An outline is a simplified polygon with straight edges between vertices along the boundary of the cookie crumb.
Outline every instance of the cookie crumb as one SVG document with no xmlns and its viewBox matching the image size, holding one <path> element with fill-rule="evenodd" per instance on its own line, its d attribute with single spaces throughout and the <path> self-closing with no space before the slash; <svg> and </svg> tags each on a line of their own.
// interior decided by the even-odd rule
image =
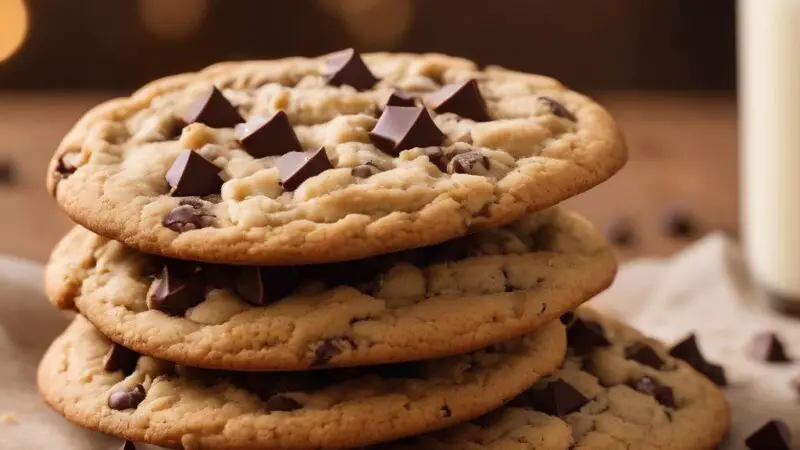
<svg viewBox="0 0 800 450">
<path fill-rule="evenodd" d="M 16 424 L 18 423 L 18 419 L 16 414 L 12 412 L 3 412 L 1 413 L 0 414 L 0 423 L 8 425 Z"/>
</svg>

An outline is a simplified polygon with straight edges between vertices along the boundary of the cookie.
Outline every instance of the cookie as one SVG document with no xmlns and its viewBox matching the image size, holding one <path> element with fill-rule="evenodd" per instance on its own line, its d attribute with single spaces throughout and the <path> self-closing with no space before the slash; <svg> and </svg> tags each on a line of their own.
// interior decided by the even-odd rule
<svg viewBox="0 0 800 450">
<path fill-rule="evenodd" d="M 528 332 L 571 309 L 607 287 L 615 274 L 616 265 L 612 249 L 590 223 L 575 214 L 551 208 L 499 229 L 489 230 L 433 247 L 349 262 L 309 267 L 266 267 L 201 265 L 177 262 L 141 253 L 77 227 L 55 248 L 46 273 L 46 288 L 51 299 L 64 309 L 75 306 L 110 339 L 142 353 L 192 366 L 242 370 L 285 370 L 384 363 L 440 357 L 475 350 Z"/>
<path fill-rule="evenodd" d="M 723 395 L 714 384 L 680 360 L 670 357 L 662 344 L 646 337 L 628 326 L 584 307 L 579 310 L 576 325 L 568 330 L 568 355 L 562 368 L 513 400 L 508 405 L 477 420 L 445 430 L 379 448 L 397 450 L 425 449 L 448 450 L 512 449 L 517 450 L 616 450 L 660 449 L 669 450 L 711 450 L 721 441 L 730 424 L 729 407 Z M 600 339 L 587 339 L 593 335 L 586 330 L 596 330 Z"/>
<path fill-rule="evenodd" d="M 74 221 L 95 232 L 142 251 L 181 259 L 232 264 L 275 265 L 335 262 L 435 244 L 474 231 L 497 227 L 576 195 L 611 177 L 627 160 L 624 142 L 611 116 L 601 106 L 549 78 L 490 67 L 480 70 L 472 61 L 435 54 L 358 54 L 346 52 L 318 57 L 217 64 L 199 72 L 174 76 L 153 82 L 127 98 L 112 100 L 89 111 L 64 138 L 49 165 L 48 190 Z"/>
<path fill-rule="evenodd" d="M 473 353 L 445 359 L 395 365 L 307 372 L 228 372 L 189 368 L 143 356 L 126 372 L 119 363 L 109 367 L 111 343 L 80 315 L 45 354 L 38 371 L 38 386 L 46 401 L 69 420 L 81 426 L 132 440 L 185 449 L 230 449 L 337 448 L 367 445 L 445 427 L 476 417 L 498 406 L 559 366 L 566 350 L 564 327 L 557 321 L 547 324 L 532 334 Z"/>
</svg>

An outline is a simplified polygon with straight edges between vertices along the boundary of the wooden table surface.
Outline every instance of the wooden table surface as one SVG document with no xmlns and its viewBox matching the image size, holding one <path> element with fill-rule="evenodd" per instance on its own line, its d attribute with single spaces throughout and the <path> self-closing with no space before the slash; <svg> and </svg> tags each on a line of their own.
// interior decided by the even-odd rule
<svg viewBox="0 0 800 450">
<path fill-rule="evenodd" d="M 733 96 L 662 94 L 606 94 L 597 97 L 617 118 L 627 137 L 630 153 L 629 164 L 612 180 L 566 203 L 604 228 L 615 219 L 628 218 L 635 226 L 636 244 L 619 252 L 622 258 L 668 255 L 679 249 L 689 241 L 665 237 L 661 232 L 660 219 L 666 208 L 677 206 L 684 208 L 697 217 L 702 232 L 718 229 L 737 235 L 737 148 L 735 100 Z M 18 166 L 18 184 L 0 188 L 0 251 L 40 261 L 45 261 L 51 248 L 70 226 L 70 222 L 45 191 L 44 178 L 47 162 L 61 137 L 86 109 L 111 95 L 99 94 L 47 94 L 16 93 L 0 95 L 0 157 L 12 158 Z"/>
</svg>

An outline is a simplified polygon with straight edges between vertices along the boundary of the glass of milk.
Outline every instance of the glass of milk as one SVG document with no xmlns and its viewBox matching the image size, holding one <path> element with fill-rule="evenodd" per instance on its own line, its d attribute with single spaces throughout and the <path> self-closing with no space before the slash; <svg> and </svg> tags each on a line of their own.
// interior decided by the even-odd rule
<svg viewBox="0 0 800 450">
<path fill-rule="evenodd" d="M 775 307 L 786 312 L 800 314 L 800 0 L 738 0 L 739 99 L 741 142 L 740 157 L 742 189 L 741 227 L 745 253 L 753 278 L 769 295 Z"/>
</svg>

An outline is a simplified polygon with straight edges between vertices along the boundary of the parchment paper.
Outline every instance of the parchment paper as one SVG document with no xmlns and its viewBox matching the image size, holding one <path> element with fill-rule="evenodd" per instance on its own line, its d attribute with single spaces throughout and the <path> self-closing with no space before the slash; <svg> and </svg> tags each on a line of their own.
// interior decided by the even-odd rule
<svg viewBox="0 0 800 450">
<path fill-rule="evenodd" d="M 701 346 L 706 357 L 725 366 L 730 385 L 725 391 L 733 406 L 734 424 L 724 449 L 744 449 L 743 439 L 770 418 L 780 418 L 788 423 L 795 437 L 792 450 L 800 450 L 800 396 L 790 388 L 790 379 L 800 374 L 800 321 L 772 313 L 752 287 L 736 247 L 721 234 L 714 234 L 703 239 L 671 259 L 635 261 L 622 267 L 617 281 L 611 289 L 592 301 L 594 306 L 623 318 L 647 334 L 672 342 L 693 331 L 698 333 Z M 36 391 L 35 374 L 37 362 L 49 343 L 68 323 L 69 317 L 51 307 L 42 294 L 42 270 L 40 265 L 11 257 L 0 257 L 0 414 L 0 450 L 56 449 L 65 450 L 106 450 L 119 448 L 119 440 L 72 426 L 46 406 Z M 799 362 L 781 365 L 768 365 L 747 359 L 745 348 L 751 337 L 761 330 L 777 331 Z M 157 447 L 139 445 L 138 449 L 153 450 Z"/>
</svg>

